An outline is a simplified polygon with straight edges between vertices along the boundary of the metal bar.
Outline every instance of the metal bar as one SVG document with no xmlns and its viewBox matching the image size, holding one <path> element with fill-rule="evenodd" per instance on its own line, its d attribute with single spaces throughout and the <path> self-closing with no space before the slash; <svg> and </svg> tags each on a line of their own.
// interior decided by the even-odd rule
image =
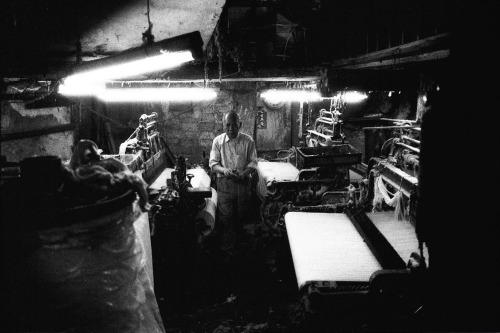
<svg viewBox="0 0 500 333">
<path fill-rule="evenodd" d="M 379 171 L 384 180 L 388 182 L 398 190 L 401 190 L 408 198 L 414 193 L 416 193 L 416 189 L 418 184 L 418 179 L 415 177 L 408 174 L 389 163 L 390 162 L 382 161 L 378 164 L 383 167 Z"/>
<path fill-rule="evenodd" d="M 325 139 L 330 139 L 330 137 L 326 135 L 321 133 L 314 130 L 308 130 L 306 131 L 312 134 L 316 135 Z"/>
<path fill-rule="evenodd" d="M 74 124 L 65 124 L 61 125 L 58 125 L 47 128 L 20 132 L 8 133 L 1 133 L 1 140 L 4 141 L 14 140 L 45 135 L 62 132 L 71 131 L 75 129 Z"/>
<path fill-rule="evenodd" d="M 402 146 L 411 150 L 417 153 L 420 153 L 420 149 L 400 142 L 396 142 L 396 145 Z"/>
<path fill-rule="evenodd" d="M 384 118 L 380 118 L 380 120 L 389 121 L 400 122 L 404 122 L 415 123 L 418 121 L 414 120 L 398 119 Z"/>
<path fill-rule="evenodd" d="M 386 129 L 399 129 L 397 128 L 405 129 L 409 129 L 420 130 L 420 126 L 416 127 L 418 126 L 379 126 L 377 127 L 363 127 L 363 130 L 369 130 Z"/>
<path fill-rule="evenodd" d="M 353 212 L 352 208 L 346 207 L 345 212 L 369 248 L 379 262 L 383 269 L 406 269 L 406 264 L 389 242 L 377 228 L 364 212 L 360 210 Z"/>
<path fill-rule="evenodd" d="M 334 179 L 315 179 L 314 180 L 310 180 L 288 181 L 283 181 L 275 182 L 273 183 L 276 188 L 292 188 L 296 186 L 320 185 L 322 185 L 334 184 L 338 181 Z"/>
<path fill-rule="evenodd" d="M 420 141 L 404 135 L 400 137 L 403 139 L 405 139 L 414 143 L 419 144 L 420 144 Z"/>
<path fill-rule="evenodd" d="M 201 79 L 173 80 L 146 80 L 140 81 L 136 80 L 122 81 L 107 81 L 110 83 L 125 84 L 134 83 L 138 83 L 145 84 L 143 83 L 156 84 L 183 83 L 202 83 L 206 82 L 208 83 L 215 82 L 213 83 L 224 82 L 285 82 L 301 82 L 318 81 L 324 78 L 320 76 L 307 76 L 305 77 L 265 77 L 243 78 L 222 78 L 221 80 L 217 79 L 207 79 L 209 80 Z"/>
</svg>

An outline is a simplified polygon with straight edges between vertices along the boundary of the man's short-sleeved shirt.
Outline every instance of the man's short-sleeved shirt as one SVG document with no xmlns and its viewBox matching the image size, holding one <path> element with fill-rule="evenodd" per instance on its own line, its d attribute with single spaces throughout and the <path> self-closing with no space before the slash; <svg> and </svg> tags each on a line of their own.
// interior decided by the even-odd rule
<svg viewBox="0 0 500 333">
<path fill-rule="evenodd" d="M 256 168 L 257 164 L 257 157 L 254 140 L 249 135 L 239 132 L 236 138 L 232 139 L 229 138 L 226 133 L 222 133 L 213 140 L 209 163 L 210 168 L 217 164 L 219 164 L 228 169 L 235 169 L 242 171 L 248 167 Z"/>
</svg>

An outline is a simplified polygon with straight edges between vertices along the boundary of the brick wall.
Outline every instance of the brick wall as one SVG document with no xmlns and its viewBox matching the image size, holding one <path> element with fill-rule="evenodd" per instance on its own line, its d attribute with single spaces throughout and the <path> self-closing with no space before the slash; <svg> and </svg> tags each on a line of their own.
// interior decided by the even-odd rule
<svg viewBox="0 0 500 333">
<path fill-rule="evenodd" d="M 188 159 L 188 163 L 197 164 L 202 162 L 204 151 L 208 159 L 213 139 L 222 132 L 222 120 L 223 114 L 233 109 L 233 100 L 230 92 L 220 91 L 216 100 L 204 102 L 172 103 L 166 103 L 162 105 L 159 127 L 162 135 L 166 140 L 170 148 L 175 156 L 183 156 Z"/>
</svg>

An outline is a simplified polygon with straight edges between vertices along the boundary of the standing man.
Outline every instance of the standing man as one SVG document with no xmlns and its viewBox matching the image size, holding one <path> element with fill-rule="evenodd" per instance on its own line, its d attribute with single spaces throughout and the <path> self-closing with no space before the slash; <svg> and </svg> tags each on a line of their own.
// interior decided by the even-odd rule
<svg viewBox="0 0 500 333">
<path fill-rule="evenodd" d="M 236 112 L 230 111 L 224 117 L 224 126 L 225 132 L 214 138 L 210 155 L 209 165 L 212 171 L 217 174 L 217 184 L 218 206 L 219 225 L 222 233 L 222 250 L 232 254 L 238 238 L 242 233 L 244 224 L 248 214 L 248 208 L 250 203 L 251 193 L 250 181 L 249 176 L 255 169 L 257 165 L 257 156 L 254 142 L 251 136 L 239 132 L 242 124 L 239 116 Z"/>
</svg>

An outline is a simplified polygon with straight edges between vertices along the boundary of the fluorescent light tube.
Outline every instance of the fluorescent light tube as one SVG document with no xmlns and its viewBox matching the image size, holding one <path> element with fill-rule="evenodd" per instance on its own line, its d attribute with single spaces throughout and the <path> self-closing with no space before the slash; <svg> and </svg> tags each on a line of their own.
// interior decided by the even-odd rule
<svg viewBox="0 0 500 333">
<path fill-rule="evenodd" d="M 314 91 L 296 90 L 268 90 L 260 94 L 261 98 L 265 99 L 271 102 L 290 101 L 313 101 L 320 100 L 321 96 L 319 92 Z"/>
<path fill-rule="evenodd" d="M 175 67 L 185 62 L 194 60 L 191 51 L 182 51 L 178 52 L 163 52 L 162 54 L 121 64 L 104 67 L 100 69 L 93 70 L 69 76 L 64 81 L 59 87 L 59 93 L 70 96 L 77 96 L 100 95 L 105 89 L 105 82 L 113 79 L 129 77 Z"/>
<path fill-rule="evenodd" d="M 356 103 L 360 102 L 368 97 L 366 94 L 355 91 L 348 91 L 341 95 L 341 98 L 347 103 Z"/>
<path fill-rule="evenodd" d="M 133 77 L 140 74 L 149 73 L 178 66 L 183 63 L 194 60 L 191 51 L 182 51 L 178 52 L 165 52 L 159 55 L 154 56 L 121 64 L 111 66 L 107 66 L 102 68 L 72 75 L 65 79 L 65 84 L 68 85 L 90 82 L 101 82 L 121 78 Z"/>
<path fill-rule="evenodd" d="M 101 82 L 74 82 L 71 84 L 63 83 L 59 85 L 58 90 L 59 93 L 68 96 L 86 96 L 97 95 L 105 90 L 105 83 Z"/>
</svg>

